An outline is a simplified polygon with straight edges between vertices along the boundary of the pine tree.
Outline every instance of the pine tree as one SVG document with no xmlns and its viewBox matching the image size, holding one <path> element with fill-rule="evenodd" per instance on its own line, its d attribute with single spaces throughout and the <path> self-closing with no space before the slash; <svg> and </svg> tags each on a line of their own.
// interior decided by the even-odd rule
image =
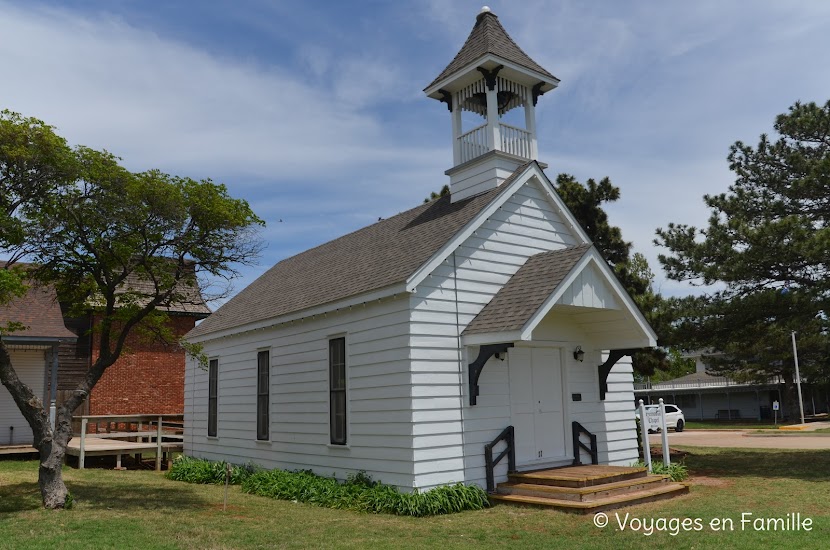
<svg viewBox="0 0 830 550">
<path fill-rule="evenodd" d="M 791 399 L 794 361 L 790 332 L 797 331 L 802 375 L 814 382 L 827 381 L 829 352 L 827 308 L 830 289 L 827 264 L 830 257 L 830 100 L 824 105 L 796 103 L 776 118 L 774 128 L 778 135 L 774 141 L 764 134 L 755 148 L 738 141 L 731 146 L 728 161 L 736 180 L 726 193 L 703 198 L 711 213 L 705 229 L 680 224 L 657 230 L 656 244 L 669 248 L 669 254 L 659 256 L 669 278 L 717 289 L 706 294 L 677 301 L 675 309 L 678 320 L 672 339 L 685 347 L 711 350 L 720 353 L 711 359 L 713 372 L 747 379 L 764 380 L 771 376 L 781 376 L 787 388 L 785 400 Z"/>
</svg>

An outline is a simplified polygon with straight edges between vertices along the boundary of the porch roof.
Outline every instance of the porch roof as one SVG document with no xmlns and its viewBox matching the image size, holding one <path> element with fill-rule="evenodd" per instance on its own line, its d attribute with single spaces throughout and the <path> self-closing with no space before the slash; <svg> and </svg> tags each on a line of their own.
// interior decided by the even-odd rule
<svg viewBox="0 0 830 550">
<path fill-rule="evenodd" d="M 638 308 L 594 246 L 588 244 L 532 255 L 470 323 L 462 333 L 466 345 L 532 340 L 532 333 L 554 307 L 577 316 L 589 333 L 592 324 L 601 323 L 617 327 L 626 333 L 626 347 L 652 347 L 656 345 L 656 335 Z M 603 296 L 597 292 L 601 287 Z"/>
</svg>

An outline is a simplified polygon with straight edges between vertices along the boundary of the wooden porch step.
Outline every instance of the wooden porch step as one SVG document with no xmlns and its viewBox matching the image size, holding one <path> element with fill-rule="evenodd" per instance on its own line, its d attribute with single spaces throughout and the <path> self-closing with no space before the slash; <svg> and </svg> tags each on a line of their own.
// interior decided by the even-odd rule
<svg viewBox="0 0 830 550">
<path fill-rule="evenodd" d="M 668 476 L 656 475 L 646 475 L 648 476 L 584 487 L 566 487 L 532 483 L 517 483 L 511 482 L 499 484 L 497 488 L 498 494 L 507 495 L 518 495 L 560 499 L 585 502 L 651 488 L 669 482 Z"/>
<path fill-rule="evenodd" d="M 508 478 L 510 482 L 576 488 L 587 487 L 646 477 L 648 473 L 646 467 L 604 466 L 575 466 L 509 474 Z"/>
<path fill-rule="evenodd" d="M 667 499 L 688 493 L 688 486 L 680 483 L 661 483 L 654 487 L 601 498 L 585 502 L 556 498 L 508 494 L 490 494 L 491 501 L 533 506 L 547 507 L 569 512 L 588 514 L 644 503 Z"/>
</svg>

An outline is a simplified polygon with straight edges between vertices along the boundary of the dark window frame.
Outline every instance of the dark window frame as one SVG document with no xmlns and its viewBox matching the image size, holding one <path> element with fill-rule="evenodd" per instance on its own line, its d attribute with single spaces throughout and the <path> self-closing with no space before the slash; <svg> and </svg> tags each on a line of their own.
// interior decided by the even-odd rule
<svg viewBox="0 0 830 550">
<path fill-rule="evenodd" d="M 218 359 L 210 359 L 208 371 L 208 406 L 207 433 L 208 437 L 217 437 L 218 429 L 218 388 L 219 382 L 218 377 Z"/>
<path fill-rule="evenodd" d="M 348 440 L 347 406 L 346 353 L 345 337 L 338 337 L 329 339 L 329 383 L 330 445 L 346 445 Z"/>
<path fill-rule="evenodd" d="M 258 441 L 266 441 L 270 440 L 270 350 L 262 350 L 257 353 L 257 405 L 256 416 L 257 426 L 256 433 Z"/>
</svg>

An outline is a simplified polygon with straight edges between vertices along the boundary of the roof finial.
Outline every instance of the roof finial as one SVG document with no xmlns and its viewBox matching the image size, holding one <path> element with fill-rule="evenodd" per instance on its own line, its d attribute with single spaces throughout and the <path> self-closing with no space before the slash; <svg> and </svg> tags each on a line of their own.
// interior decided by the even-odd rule
<svg viewBox="0 0 830 550">
<path fill-rule="evenodd" d="M 485 5 L 485 6 L 482 7 L 479 13 L 479 14 L 490 13 L 491 11 L 490 7 Z"/>
</svg>

